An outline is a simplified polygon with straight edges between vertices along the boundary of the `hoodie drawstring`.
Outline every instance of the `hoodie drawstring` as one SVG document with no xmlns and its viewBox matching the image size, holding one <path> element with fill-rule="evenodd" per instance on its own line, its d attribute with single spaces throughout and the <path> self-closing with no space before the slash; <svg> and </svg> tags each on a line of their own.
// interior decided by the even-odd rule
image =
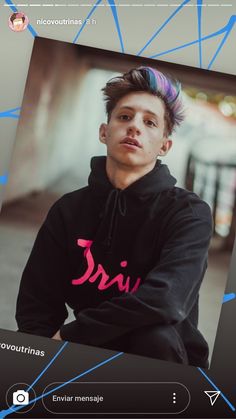
<svg viewBox="0 0 236 419">
<path fill-rule="evenodd" d="M 112 202 L 113 201 L 109 226 L 107 238 L 104 240 L 104 244 L 108 247 L 110 247 L 112 239 L 117 210 L 117 208 L 122 217 L 126 215 L 126 200 L 124 195 L 121 190 L 116 189 L 112 189 L 108 196 L 107 200 L 106 201 L 104 213 L 104 218 L 108 215 L 110 211 L 109 209 Z"/>
</svg>

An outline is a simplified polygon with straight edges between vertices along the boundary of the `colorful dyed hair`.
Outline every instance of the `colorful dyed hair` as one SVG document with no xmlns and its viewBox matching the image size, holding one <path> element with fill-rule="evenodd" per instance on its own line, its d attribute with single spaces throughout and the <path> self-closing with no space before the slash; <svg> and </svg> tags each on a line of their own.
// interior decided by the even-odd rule
<svg viewBox="0 0 236 419">
<path fill-rule="evenodd" d="M 138 67 L 140 68 L 133 69 L 119 77 L 116 77 L 108 81 L 106 85 L 102 90 L 104 94 L 105 98 L 108 121 L 110 120 L 111 114 L 119 100 L 129 93 L 140 92 L 146 92 L 154 95 L 160 98 L 163 102 L 165 106 L 165 112 L 164 116 L 165 120 L 165 135 L 167 136 L 171 134 L 176 126 L 180 124 L 184 118 L 183 107 L 181 96 L 181 86 L 179 82 L 165 75 L 156 69 L 149 67 Z"/>
<path fill-rule="evenodd" d="M 19 18 L 23 19 L 22 20 L 24 24 L 25 18 L 25 16 L 21 13 L 13 13 L 10 18 L 11 22 L 13 23 L 15 19 Z"/>
</svg>

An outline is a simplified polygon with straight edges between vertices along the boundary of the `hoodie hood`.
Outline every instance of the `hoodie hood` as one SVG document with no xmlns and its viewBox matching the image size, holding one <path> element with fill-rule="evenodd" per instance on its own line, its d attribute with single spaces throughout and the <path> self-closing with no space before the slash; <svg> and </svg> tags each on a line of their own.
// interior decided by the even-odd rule
<svg viewBox="0 0 236 419">
<path fill-rule="evenodd" d="M 91 161 L 91 173 L 88 180 L 89 186 L 93 194 L 102 200 L 105 204 L 100 214 L 103 221 L 101 224 L 103 232 L 102 237 L 103 237 L 102 242 L 105 247 L 111 251 L 113 241 L 117 234 L 117 216 L 123 218 L 123 222 L 125 223 L 125 217 L 132 215 L 138 204 L 142 206 L 158 197 L 158 201 L 161 193 L 166 190 L 173 188 L 176 182 L 176 178 L 172 177 L 166 165 L 162 165 L 158 159 L 155 167 L 148 173 L 133 183 L 123 190 L 118 189 L 114 187 L 108 178 L 106 171 L 106 157 L 101 157 L 94 157 Z"/>
<path fill-rule="evenodd" d="M 149 172 L 123 190 L 120 190 L 114 187 L 108 178 L 106 171 L 106 159 L 105 155 L 100 157 L 93 157 L 91 160 L 91 172 L 88 181 L 89 186 L 93 192 L 97 195 L 104 196 L 108 194 L 113 190 L 121 191 L 119 192 L 125 196 L 131 196 L 136 198 L 142 201 L 174 187 L 176 183 L 176 179 L 171 175 L 167 166 L 163 164 L 162 165 L 160 160 L 157 160 L 155 167 Z"/>
</svg>

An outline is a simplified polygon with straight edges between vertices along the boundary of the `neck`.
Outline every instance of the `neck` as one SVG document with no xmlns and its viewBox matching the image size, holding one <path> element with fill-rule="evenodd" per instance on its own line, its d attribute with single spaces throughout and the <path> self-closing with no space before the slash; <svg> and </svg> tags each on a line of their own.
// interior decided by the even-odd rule
<svg viewBox="0 0 236 419">
<path fill-rule="evenodd" d="M 115 188 L 123 190 L 136 181 L 151 171 L 154 167 L 156 162 L 153 163 L 147 166 L 140 166 L 136 167 L 124 165 L 114 161 L 108 155 L 106 162 L 106 170 L 108 178 Z"/>
</svg>

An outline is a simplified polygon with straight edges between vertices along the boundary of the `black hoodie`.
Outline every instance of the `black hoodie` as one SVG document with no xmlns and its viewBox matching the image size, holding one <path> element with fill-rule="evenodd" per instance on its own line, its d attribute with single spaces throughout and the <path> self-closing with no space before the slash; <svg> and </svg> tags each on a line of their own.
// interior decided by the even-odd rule
<svg viewBox="0 0 236 419">
<path fill-rule="evenodd" d="M 209 207 L 193 193 L 175 186 L 176 180 L 171 176 L 167 167 L 158 161 L 153 170 L 123 190 L 116 189 L 110 182 L 106 173 L 106 157 L 97 157 L 92 159 L 88 186 L 84 188 L 65 195 L 54 204 L 39 232 L 23 274 L 17 304 L 16 317 L 20 331 L 50 337 L 59 329 L 63 339 L 84 344 L 103 346 L 108 342 L 136 329 L 153 325 L 174 325 L 183 339 L 190 361 L 194 365 L 200 365 L 201 351 L 206 355 L 207 345 L 197 328 L 198 316 L 198 292 L 206 269 L 208 248 L 212 230 L 212 219 Z M 73 309 L 76 319 L 69 324 L 63 325 L 67 315 L 66 303 Z"/>
</svg>

